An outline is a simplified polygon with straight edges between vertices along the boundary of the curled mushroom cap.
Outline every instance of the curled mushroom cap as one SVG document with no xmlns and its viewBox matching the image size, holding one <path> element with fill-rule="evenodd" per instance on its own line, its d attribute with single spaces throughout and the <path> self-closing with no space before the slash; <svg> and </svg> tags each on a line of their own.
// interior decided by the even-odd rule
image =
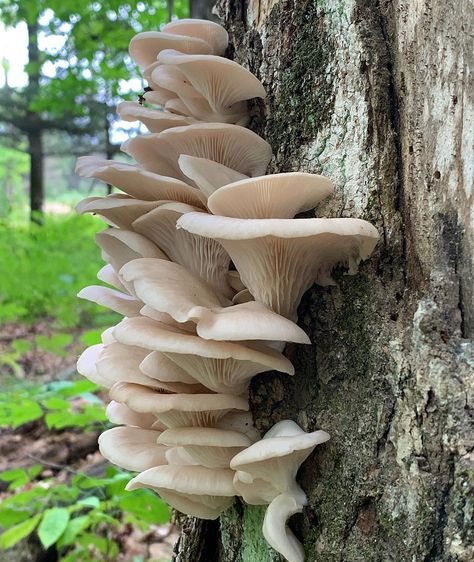
<svg viewBox="0 0 474 562">
<path fill-rule="evenodd" d="M 287 494 L 283 494 L 278 496 L 271 502 L 266 511 L 263 526 L 263 533 L 266 540 L 270 546 L 278 552 L 289 562 L 304 562 L 304 550 L 301 544 L 286 524 L 288 518 L 294 514 L 302 511 L 302 506 L 298 504 L 293 496 Z"/>
<path fill-rule="evenodd" d="M 145 125 L 151 133 L 159 133 L 169 128 L 190 125 L 196 123 L 196 120 L 190 117 L 174 115 L 163 111 L 145 107 L 136 102 L 121 102 L 117 107 L 117 113 L 122 120 L 130 122 L 139 121 Z"/>
<path fill-rule="evenodd" d="M 198 188 L 208 197 L 217 189 L 225 185 L 244 179 L 248 177 L 222 164 L 208 159 L 191 156 L 182 154 L 179 158 L 178 162 L 180 169 L 187 178 L 191 179 Z"/>
<path fill-rule="evenodd" d="M 215 240 L 195 235 L 176 228 L 177 220 L 185 213 L 195 209 L 187 205 L 173 203 L 175 204 L 164 204 L 153 212 L 145 215 L 135 222 L 133 226 L 136 231 L 146 236 L 161 248 L 171 260 L 180 264 L 206 281 L 219 293 L 231 298 L 233 293 L 228 285 L 227 278 L 227 272 L 229 268 L 230 258 L 222 246 Z"/>
<path fill-rule="evenodd" d="M 230 467 L 237 471 L 234 483 L 236 488 L 246 501 L 247 495 L 252 498 L 252 503 L 255 503 L 255 496 L 264 490 L 261 503 L 265 503 L 282 493 L 287 493 L 293 496 L 299 504 L 306 505 L 306 496 L 296 482 L 296 474 L 300 466 L 318 444 L 326 442 L 329 438 L 329 434 L 321 430 L 310 433 L 305 432 L 290 420 L 284 420 L 275 425 L 269 433 L 261 440 L 239 453 L 231 460 Z M 268 498 L 268 492 L 273 488 L 273 498 Z M 268 486 L 263 486 L 263 481 Z"/>
<path fill-rule="evenodd" d="M 248 113 L 246 101 L 257 97 L 265 98 L 266 93 L 260 81 L 251 73 L 236 62 L 221 57 L 210 55 L 188 55 L 172 50 L 163 50 L 157 59 L 165 65 L 171 65 L 180 70 L 189 84 L 207 101 L 212 113 L 205 115 L 194 114 L 197 118 L 208 121 L 236 122 L 245 117 Z M 156 75 L 159 71 L 159 67 L 152 72 L 152 79 L 159 84 L 161 83 Z M 187 105 L 187 98 L 182 98 Z M 179 90 L 177 94 L 181 97 Z"/>
<path fill-rule="evenodd" d="M 124 229 L 129 229 L 133 221 L 162 203 L 159 201 L 145 201 L 136 199 L 123 194 L 115 194 L 104 197 L 90 197 L 83 200 L 76 206 L 76 211 L 80 214 L 91 213 L 96 214 L 105 219 L 108 224 Z"/>
<path fill-rule="evenodd" d="M 221 123 L 204 123 L 169 129 L 161 133 L 135 137 L 125 142 L 122 146 L 122 150 L 129 154 L 142 166 L 151 171 L 171 176 L 186 181 L 186 177 L 181 171 L 178 164 L 179 157 L 183 154 L 212 160 L 233 169 L 242 174 L 249 176 L 256 176 L 264 174 L 272 155 L 270 145 L 256 134 L 241 126 Z"/>
<path fill-rule="evenodd" d="M 203 53 L 212 53 L 213 49 L 205 40 L 195 37 L 163 32 L 149 31 L 140 33 L 133 37 L 129 45 L 129 53 L 132 59 L 143 69 L 155 62 L 159 53 L 163 50 L 172 48 L 185 53 L 192 53 L 196 54 Z"/>
<path fill-rule="evenodd" d="M 296 214 L 313 208 L 334 191 L 330 179 L 318 175 L 299 172 L 268 175 L 256 178 L 248 178 L 222 187 L 216 191 L 209 197 L 208 206 L 213 214 L 246 219 L 293 218 Z"/>
<path fill-rule="evenodd" d="M 125 316 L 131 317 L 139 315 L 143 304 L 142 302 L 127 294 L 108 287 L 95 285 L 86 287 L 80 291 L 77 295 L 79 298 L 87 300 L 108 308 Z"/>
<path fill-rule="evenodd" d="M 161 394 L 148 387 L 126 383 L 116 383 L 110 390 L 110 395 L 113 400 L 125 404 L 133 410 L 139 413 L 150 413 L 156 415 L 160 421 L 168 427 L 202 426 L 206 427 L 213 426 L 223 415 L 232 410 L 248 410 L 248 401 L 238 396 L 227 394 Z"/>
<path fill-rule="evenodd" d="M 339 263 L 348 265 L 350 274 L 356 273 L 358 263 L 371 254 L 378 240 L 378 233 L 374 226 L 362 219 L 239 219 L 199 213 L 190 213 L 182 216 L 177 222 L 177 226 L 197 235 L 215 239 L 226 249 L 240 274 L 242 281 L 257 301 L 262 302 L 274 311 L 290 319 L 296 319 L 298 306 L 304 292 L 314 283 L 325 285 L 332 283 L 330 275 L 332 269 Z"/>
<path fill-rule="evenodd" d="M 161 444 L 157 444 L 157 440 L 160 434 L 158 431 L 134 427 L 117 427 L 108 430 L 101 434 L 98 441 L 101 454 L 112 463 L 125 469 L 140 472 L 156 466 L 167 464 L 165 454 L 167 447 Z"/>
<path fill-rule="evenodd" d="M 186 452 L 198 463 L 209 468 L 229 468 L 230 459 L 239 452 L 253 443 L 245 434 L 234 431 L 205 427 L 181 427 L 179 428 L 168 429 L 158 437 L 158 443 L 173 447 L 183 447 Z"/>
<path fill-rule="evenodd" d="M 228 34 L 224 27 L 212 21 L 199 19 L 186 19 L 186 18 L 170 22 L 165 25 L 163 29 L 166 33 L 176 34 L 185 36 L 196 37 L 203 40 L 211 46 L 213 54 L 219 55 L 223 55 L 228 45 Z"/>
<path fill-rule="evenodd" d="M 131 490 L 145 487 L 155 491 L 170 505 L 183 513 L 204 519 L 215 519 L 233 503 L 235 491 L 232 484 L 233 473 L 230 469 L 212 469 L 195 465 L 169 465 L 150 469 L 138 475 L 128 483 L 126 489 Z"/>
<path fill-rule="evenodd" d="M 276 340 L 309 343 L 307 335 L 294 323 L 273 312 L 260 303 L 250 302 L 234 306 L 221 307 L 222 300 L 206 282 L 186 271 L 184 267 L 172 262 L 161 260 L 144 258 L 130 262 L 122 268 L 121 275 L 126 282 L 133 285 L 134 292 L 143 302 L 159 311 L 167 313 L 178 322 L 196 321 L 198 335 L 207 339 L 234 341 L 251 340 Z"/>
<path fill-rule="evenodd" d="M 280 353 L 264 345 L 254 344 L 243 345 L 240 343 L 206 340 L 188 333 L 180 333 L 171 331 L 168 326 L 161 325 L 146 318 L 130 318 L 124 320 L 117 325 L 114 331 L 114 335 L 118 341 L 130 345 L 138 345 L 161 352 L 190 374 L 203 385 L 216 392 L 232 392 L 238 394 L 245 391 L 251 378 L 259 373 L 273 369 L 290 374 L 294 374 L 294 369 L 290 361 Z"/>
<path fill-rule="evenodd" d="M 205 209 L 206 205 L 206 196 L 196 189 L 181 181 L 171 177 L 162 176 L 125 163 L 98 158 L 94 156 L 85 156 L 78 159 L 76 166 L 76 171 L 80 176 L 97 178 L 117 187 L 131 196 L 144 201 L 154 201 L 171 200 L 185 203 Z"/>
<path fill-rule="evenodd" d="M 141 414 L 133 411 L 125 405 L 112 400 L 107 406 L 106 411 L 106 415 L 110 422 L 117 425 L 123 425 L 147 429 L 151 429 L 157 422 L 157 418 L 151 414 Z"/>
</svg>

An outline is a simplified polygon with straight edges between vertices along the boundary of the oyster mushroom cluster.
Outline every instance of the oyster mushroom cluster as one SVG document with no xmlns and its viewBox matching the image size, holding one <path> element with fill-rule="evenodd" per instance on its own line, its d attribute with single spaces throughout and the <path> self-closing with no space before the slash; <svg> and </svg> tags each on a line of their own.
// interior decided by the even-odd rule
<svg viewBox="0 0 474 562">
<path fill-rule="evenodd" d="M 103 333 L 101 344 L 87 348 L 78 360 L 78 371 L 89 379 L 109 389 L 108 419 L 117 426 L 99 436 L 100 452 L 113 463 L 139 474 L 128 483 L 128 489 L 146 487 L 156 491 L 169 505 L 186 514 L 207 519 L 217 518 L 239 495 L 246 503 L 268 505 L 263 530 L 266 540 L 290 562 L 304 560 L 301 544 L 286 526 L 287 519 L 306 505 L 307 497 L 296 481 L 297 469 L 317 445 L 330 438 L 324 430 L 307 433 L 290 420 L 280 421 L 260 440 L 249 412 L 248 387 L 253 376 L 270 370 L 294 375 L 293 364 L 281 353 L 286 342 L 309 343 L 307 335 L 295 322 L 301 296 L 313 283 L 330 284 L 333 267 L 344 263 L 353 274 L 359 261 L 369 257 L 379 238 L 374 226 L 360 219 L 293 218 L 300 212 L 312 209 L 334 190 L 328 178 L 308 173 L 264 174 L 272 155 L 269 144 L 244 126 L 249 120 L 249 99 L 266 96 L 260 80 L 238 64 L 223 58 L 228 42 L 227 32 L 214 22 L 184 19 L 168 24 L 159 32 L 139 33 L 130 43 L 130 53 L 147 79 L 146 106 L 126 101 L 117 108 L 122 119 L 142 122 L 151 132 L 128 140 L 122 149 L 136 161 L 132 165 L 91 156 L 78 159 L 77 170 L 81 176 L 100 179 L 121 191 L 106 197 L 88 197 L 77 206 L 78 212 L 99 214 L 109 227 L 95 237 L 106 264 L 98 273 L 100 284 L 84 288 L 78 295 L 124 315 L 123 320 Z"/>
</svg>

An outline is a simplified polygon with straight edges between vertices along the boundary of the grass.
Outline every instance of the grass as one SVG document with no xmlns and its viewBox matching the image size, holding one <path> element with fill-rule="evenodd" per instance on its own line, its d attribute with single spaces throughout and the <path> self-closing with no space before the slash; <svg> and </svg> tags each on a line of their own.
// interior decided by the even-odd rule
<svg viewBox="0 0 474 562">
<path fill-rule="evenodd" d="M 0 222 L 0 324 L 7 322 L 33 323 L 41 319 L 49 318 L 55 326 L 63 328 L 85 325 L 102 325 L 106 322 L 107 313 L 97 306 L 76 297 L 77 292 L 86 285 L 97 283 L 96 274 L 103 264 L 99 250 L 94 242 L 94 234 L 104 228 L 103 223 L 94 217 L 88 216 L 65 215 L 65 216 L 47 216 L 43 226 L 23 223 Z"/>
</svg>

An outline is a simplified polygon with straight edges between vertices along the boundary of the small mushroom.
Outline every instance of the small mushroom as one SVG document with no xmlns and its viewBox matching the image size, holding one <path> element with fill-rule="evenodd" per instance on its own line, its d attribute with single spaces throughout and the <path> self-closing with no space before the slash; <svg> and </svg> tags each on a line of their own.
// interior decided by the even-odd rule
<svg viewBox="0 0 474 562">
<path fill-rule="evenodd" d="M 110 309 L 127 317 L 138 316 L 143 305 L 143 303 L 130 295 L 114 289 L 97 285 L 94 285 L 83 288 L 77 295 L 79 298 L 90 301 Z"/>
<path fill-rule="evenodd" d="M 210 469 L 205 467 L 193 465 L 187 465 L 181 466 L 169 465 L 153 468 L 141 473 L 129 482 L 126 489 L 131 490 L 139 488 L 149 488 L 157 492 L 163 500 L 179 511 L 183 513 L 204 519 L 215 519 L 233 503 L 235 491 L 232 484 L 233 471 L 226 469 Z"/>
<path fill-rule="evenodd" d="M 230 460 L 239 452 L 253 443 L 245 434 L 234 431 L 205 427 L 179 427 L 165 430 L 158 438 L 158 442 L 169 447 L 183 447 L 186 452 L 197 462 L 201 465 L 210 468 L 229 468 Z"/>
<path fill-rule="evenodd" d="M 145 107 L 136 102 L 121 102 L 117 107 L 117 112 L 121 120 L 129 122 L 139 121 L 144 124 L 151 133 L 159 133 L 169 128 L 190 125 L 196 123 L 195 119 L 191 117 L 181 116 L 176 115 L 160 110 Z"/>
<path fill-rule="evenodd" d="M 112 463 L 124 469 L 139 472 L 144 471 L 150 468 L 167 464 L 165 453 L 168 447 L 157 443 L 160 432 L 155 430 L 123 426 L 110 429 L 102 433 L 99 437 L 98 441 L 101 454 Z"/>
<path fill-rule="evenodd" d="M 106 415 L 110 422 L 117 425 L 123 425 L 147 429 L 151 429 L 157 422 L 157 418 L 150 414 L 141 414 L 133 411 L 125 405 L 112 400 L 107 406 L 106 411 Z M 162 429 L 166 428 L 164 425 Z"/>
<path fill-rule="evenodd" d="M 207 20 L 186 18 L 173 21 L 165 25 L 163 29 L 166 33 L 176 34 L 185 36 L 196 37 L 204 41 L 211 46 L 213 53 L 217 55 L 224 55 L 228 45 L 228 34 L 225 28 L 214 22 Z"/>
<path fill-rule="evenodd" d="M 75 207 L 78 214 L 92 213 L 101 216 L 109 225 L 124 229 L 129 229 L 133 221 L 149 211 L 162 204 L 162 201 L 145 201 L 136 199 L 123 194 L 115 194 L 104 197 L 91 197 L 84 199 Z"/>
<path fill-rule="evenodd" d="M 203 213 L 189 213 L 182 216 L 177 223 L 178 228 L 183 228 L 189 232 L 216 240 L 226 249 L 240 274 L 242 281 L 256 300 L 261 302 L 279 314 L 294 321 L 297 317 L 297 308 L 304 293 L 315 283 L 325 286 L 331 283 L 330 271 L 339 263 L 347 265 L 349 274 L 356 274 L 358 262 L 370 256 L 379 238 L 376 228 L 366 221 L 359 219 L 340 218 L 326 219 L 243 219 L 211 215 Z"/>
<path fill-rule="evenodd" d="M 287 494 L 283 494 L 276 497 L 269 505 L 265 514 L 263 526 L 263 535 L 270 546 L 278 552 L 289 562 L 304 562 L 304 550 L 301 544 L 286 524 L 288 519 L 294 514 L 302 511 L 303 506 L 297 503 L 293 496 Z"/>
</svg>

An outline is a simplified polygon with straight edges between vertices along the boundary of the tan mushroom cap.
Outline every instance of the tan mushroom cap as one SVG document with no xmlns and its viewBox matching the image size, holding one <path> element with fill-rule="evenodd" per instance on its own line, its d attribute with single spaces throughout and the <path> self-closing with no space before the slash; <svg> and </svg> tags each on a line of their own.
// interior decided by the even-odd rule
<svg viewBox="0 0 474 562">
<path fill-rule="evenodd" d="M 232 484 L 233 472 L 227 469 L 211 469 L 195 465 L 173 466 L 168 465 L 150 469 L 138 475 L 128 483 L 126 489 L 131 490 L 144 487 L 149 488 L 157 492 L 163 500 L 179 511 L 183 513 L 204 519 L 215 519 L 233 503 L 235 491 Z"/>
<path fill-rule="evenodd" d="M 104 307 L 108 308 L 113 311 L 128 317 L 138 316 L 143 305 L 143 303 L 128 294 L 121 292 L 111 288 L 97 285 L 94 285 L 83 288 L 77 295 L 79 298 L 90 301 Z"/>
<path fill-rule="evenodd" d="M 150 31 L 139 33 L 133 37 L 129 45 L 129 54 L 139 67 L 143 69 L 156 61 L 157 57 L 161 50 L 173 48 L 181 52 L 198 54 L 201 53 L 212 53 L 212 47 L 205 41 L 200 38 L 163 32 Z"/>
<path fill-rule="evenodd" d="M 232 457 L 245 448 L 251 445 L 252 441 L 244 434 L 234 431 L 213 428 L 193 427 L 182 427 L 178 428 L 168 429 L 159 436 L 158 443 L 172 447 L 183 447 L 186 452 L 198 463 L 209 468 L 229 468 L 229 464 Z"/>
<path fill-rule="evenodd" d="M 183 154 L 179 157 L 178 162 L 180 169 L 187 178 L 191 179 L 200 190 L 208 197 L 217 189 L 225 185 L 248 178 L 248 176 L 217 162 L 204 158 L 200 158 Z"/>
<path fill-rule="evenodd" d="M 99 449 L 102 455 L 112 463 L 124 469 L 139 472 L 144 471 L 150 468 L 167 464 L 167 460 L 165 454 L 167 447 L 161 444 L 157 444 L 157 439 L 161 433 L 157 431 L 134 427 L 125 427 L 123 426 L 110 429 L 101 434 L 98 439 Z"/>
<path fill-rule="evenodd" d="M 105 265 L 98 271 L 97 276 L 98 280 L 110 285 L 120 291 L 127 291 L 127 288 L 123 284 L 114 269 L 110 263 Z"/>
<path fill-rule="evenodd" d="M 145 125 L 151 133 L 159 133 L 169 128 L 190 125 L 197 122 L 191 117 L 180 116 L 168 113 L 163 111 L 145 107 L 136 102 L 121 102 L 117 107 L 117 113 L 122 120 L 129 122 L 139 121 Z"/>
<path fill-rule="evenodd" d="M 102 344 L 106 345 L 115 342 L 116 340 L 113 336 L 113 330 L 115 329 L 115 325 L 106 329 L 102 332 L 101 337 Z"/>
<path fill-rule="evenodd" d="M 325 286 L 332 282 L 330 275 L 332 269 L 339 263 L 349 266 L 349 274 L 356 274 L 358 262 L 369 257 L 377 243 L 379 236 L 375 227 L 365 220 L 344 218 L 336 219 L 239 219 L 199 213 L 189 213 L 178 219 L 177 226 L 194 234 L 217 240 L 226 249 L 240 274 L 242 281 L 257 301 L 261 302 L 279 314 L 293 320 L 297 318 L 297 308 L 304 293 L 314 282 Z"/>
<path fill-rule="evenodd" d="M 283 494 L 276 497 L 270 504 L 266 511 L 263 526 L 263 534 L 266 540 L 271 547 L 278 552 L 289 562 L 304 562 L 304 548 L 286 524 L 287 520 L 293 515 L 302 511 L 302 506 L 298 504 L 293 496 L 287 494 Z"/>
<path fill-rule="evenodd" d="M 80 176 L 97 178 L 120 189 L 129 195 L 143 201 L 157 201 L 170 200 L 177 201 L 205 209 L 207 197 L 197 189 L 177 179 L 156 174 L 135 166 L 111 160 L 107 160 L 91 156 L 78 158 L 76 166 L 76 171 Z"/>
<path fill-rule="evenodd" d="M 228 34 L 225 28 L 214 22 L 207 20 L 186 18 L 170 22 L 164 26 L 163 30 L 167 33 L 175 34 L 193 37 L 197 37 L 210 45 L 212 49 L 212 53 L 218 55 L 223 55 L 228 45 Z"/>
<path fill-rule="evenodd" d="M 123 194 L 114 194 L 104 197 L 90 197 L 83 200 L 76 206 L 76 211 L 80 214 L 91 213 L 96 214 L 104 218 L 107 224 L 123 229 L 130 229 L 132 223 L 138 218 L 161 204 L 161 201 L 145 201 L 136 199 Z"/>
<path fill-rule="evenodd" d="M 141 414 L 133 411 L 124 404 L 119 403 L 115 401 L 111 401 L 106 408 L 106 415 L 110 422 L 119 425 L 123 425 L 142 428 L 149 429 L 156 424 L 157 418 L 151 414 Z M 162 429 L 166 429 L 164 425 Z"/>
<path fill-rule="evenodd" d="M 166 452 L 166 457 L 169 465 L 176 466 L 198 465 L 186 452 L 182 447 L 173 447 L 168 449 Z"/>
<path fill-rule="evenodd" d="M 294 496 L 297 502 L 304 506 L 307 498 L 296 482 L 295 478 L 299 467 L 310 454 L 316 446 L 327 441 L 330 437 L 328 433 L 321 430 L 310 433 L 305 432 L 290 420 L 284 420 L 276 424 L 263 438 L 235 456 L 230 463 L 230 467 L 237 472 L 233 484 L 246 501 L 247 494 L 255 502 L 255 497 L 262 489 L 262 503 L 269 502 L 268 491 L 273 488 L 275 497 L 281 493 L 287 493 Z M 262 480 L 268 484 L 262 487 Z"/>
<path fill-rule="evenodd" d="M 130 345 L 138 345 L 161 352 L 190 374 L 197 380 L 211 390 L 217 392 L 226 392 L 241 393 L 245 391 L 251 378 L 259 373 L 271 370 L 276 370 L 290 374 L 294 374 L 294 369 L 290 361 L 280 353 L 269 347 L 257 343 L 245 345 L 238 343 L 208 340 L 190 334 L 171 332 L 166 325 L 161 325 L 146 318 L 130 318 L 124 320 L 117 325 L 114 331 L 114 335 L 118 341 Z"/>
<path fill-rule="evenodd" d="M 298 172 L 268 175 L 256 178 L 249 178 L 222 187 L 216 191 L 209 197 L 208 206 L 213 214 L 245 219 L 286 219 L 293 218 L 296 214 L 313 208 L 324 199 L 333 193 L 333 185 L 328 178 L 314 174 Z"/>
<path fill-rule="evenodd" d="M 192 273 L 205 280 L 218 292 L 227 297 L 231 297 L 233 293 L 227 283 L 227 272 L 229 268 L 230 259 L 223 246 L 214 240 L 191 234 L 183 230 L 177 230 L 176 225 L 177 221 L 183 214 L 194 211 L 192 207 L 182 204 L 172 203 L 163 205 L 151 213 L 146 214 L 132 225 L 135 230 L 147 237 L 161 248 L 171 260 L 183 266 Z"/>
<path fill-rule="evenodd" d="M 129 154 L 142 166 L 148 170 L 177 178 L 186 181 L 186 177 L 181 171 L 178 164 L 179 157 L 183 154 L 212 160 L 233 169 L 242 174 L 250 176 L 258 176 L 264 174 L 272 155 L 270 145 L 256 134 L 241 126 L 221 123 L 204 123 L 169 129 L 161 133 L 135 137 L 125 142 L 122 146 L 122 150 Z"/>
<path fill-rule="evenodd" d="M 126 383 L 116 383 L 110 390 L 110 398 L 118 402 L 124 403 L 133 410 L 139 413 L 155 414 L 160 421 L 168 427 L 206 426 L 213 426 L 223 415 L 232 410 L 248 410 L 249 406 L 247 400 L 237 396 L 228 394 L 161 394 L 148 387 Z"/>
<path fill-rule="evenodd" d="M 196 332 L 196 325 L 192 322 L 185 322 L 181 323 L 177 322 L 167 313 L 159 312 L 153 308 L 145 304 L 140 312 L 142 316 L 144 316 L 163 324 L 166 324 L 174 327 L 179 331 L 189 332 L 195 334 Z"/>
<path fill-rule="evenodd" d="M 159 311 L 167 313 L 178 322 L 196 321 L 197 334 L 206 339 L 233 341 L 252 340 L 278 340 L 302 343 L 311 343 L 303 330 L 292 322 L 273 312 L 260 303 L 252 302 L 222 308 L 223 301 L 206 282 L 190 273 L 178 264 L 168 261 L 144 258 L 130 262 L 121 269 L 120 274 L 127 283 L 133 285 L 133 291 L 143 302 Z"/>
<path fill-rule="evenodd" d="M 266 92 L 260 81 L 250 72 L 236 62 L 220 57 L 212 55 L 188 55 L 168 49 L 161 52 L 158 57 L 158 61 L 177 68 L 182 72 L 186 80 L 208 103 L 215 117 L 223 119 L 227 118 L 237 120 L 248 113 L 246 101 L 257 97 L 266 98 Z M 159 83 L 155 76 L 157 69 L 152 74 L 153 79 Z"/>
</svg>

